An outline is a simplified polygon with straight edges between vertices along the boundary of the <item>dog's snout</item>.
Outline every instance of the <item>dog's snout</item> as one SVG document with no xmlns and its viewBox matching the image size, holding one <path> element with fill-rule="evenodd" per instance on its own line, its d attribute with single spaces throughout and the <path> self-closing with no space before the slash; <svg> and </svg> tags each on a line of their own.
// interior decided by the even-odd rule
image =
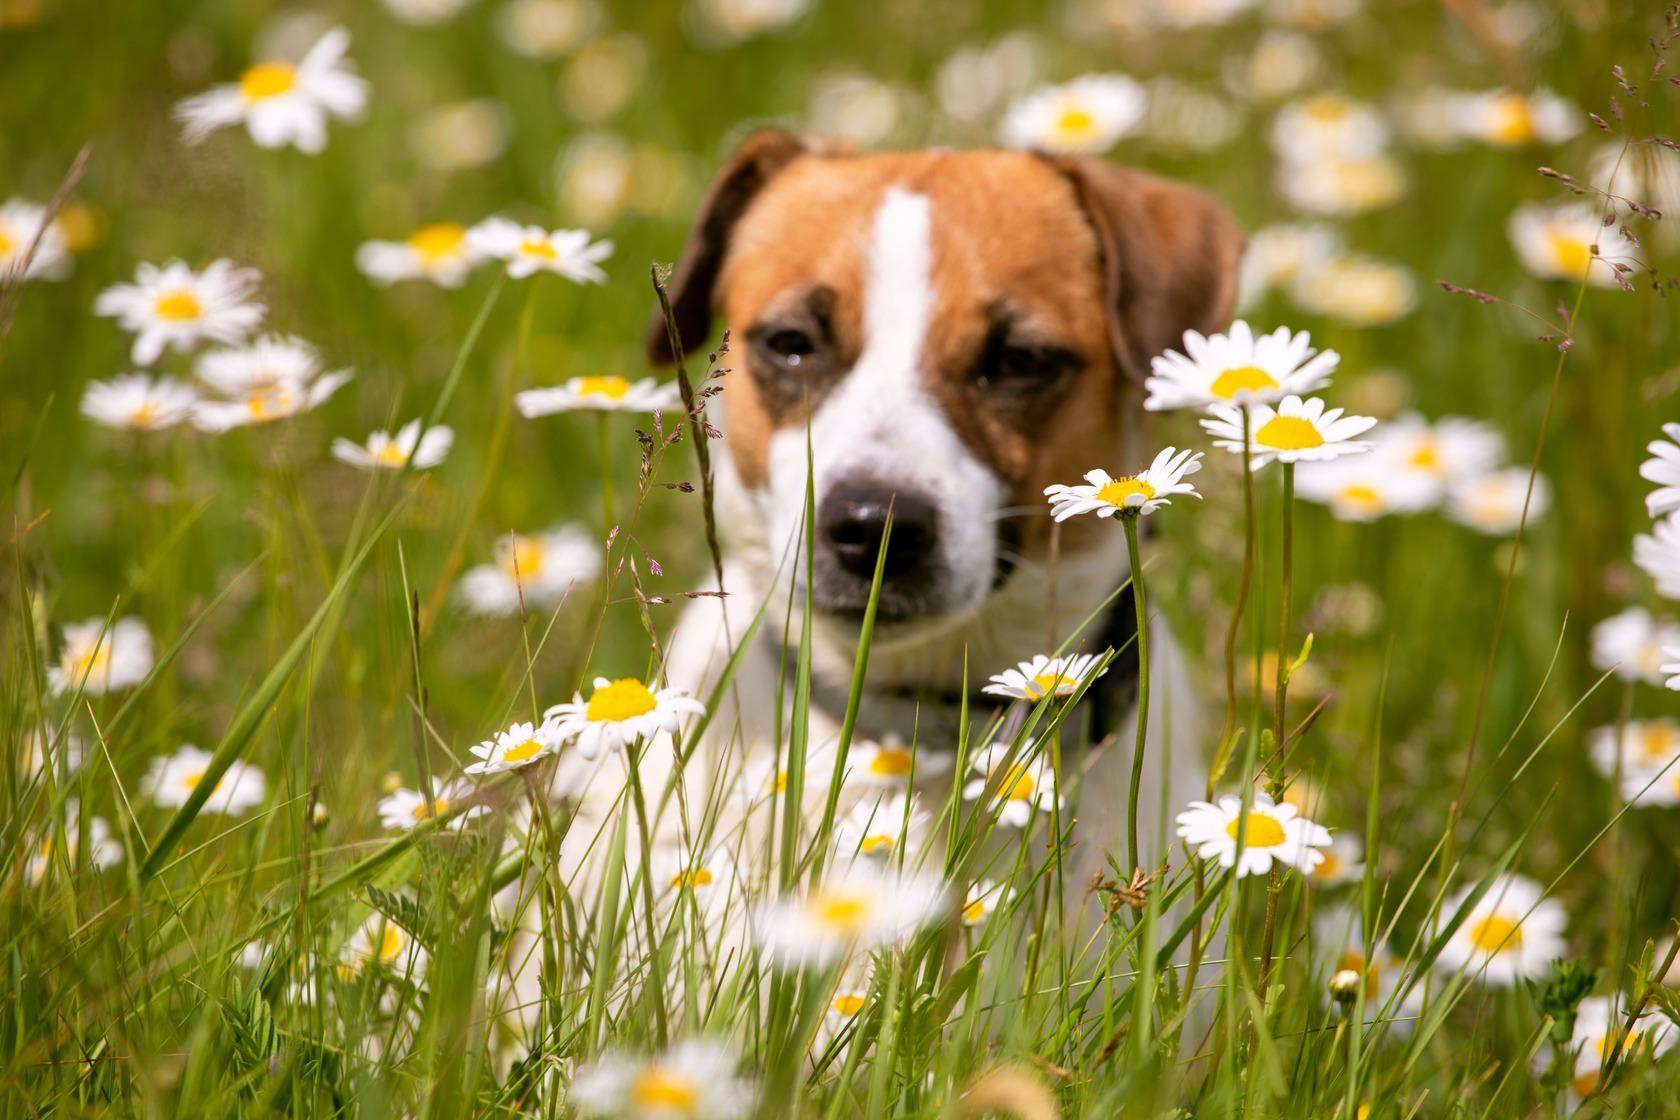
<svg viewBox="0 0 1680 1120">
<path fill-rule="evenodd" d="M 817 526 L 821 538 L 844 571 L 866 579 L 872 578 L 884 536 L 887 540 L 882 572 L 885 579 L 905 573 L 928 560 L 937 541 L 937 509 L 927 498 L 873 482 L 855 482 L 838 485 L 825 496 L 818 511 Z M 890 514 L 892 532 L 886 534 Z"/>
</svg>

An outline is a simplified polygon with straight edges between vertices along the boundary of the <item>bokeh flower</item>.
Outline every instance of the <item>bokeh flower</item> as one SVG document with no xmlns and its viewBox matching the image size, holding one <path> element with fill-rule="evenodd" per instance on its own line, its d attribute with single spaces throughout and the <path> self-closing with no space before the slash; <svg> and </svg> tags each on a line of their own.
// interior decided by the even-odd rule
<svg viewBox="0 0 1680 1120">
<path fill-rule="evenodd" d="M 105 381 L 91 381 L 85 389 L 80 408 L 83 415 L 107 427 L 145 431 L 157 431 L 177 426 L 191 418 L 198 401 L 197 394 L 188 386 L 174 379 L 165 377 L 156 378 L 143 374 L 127 374 Z"/>
<path fill-rule="evenodd" d="M 378 802 L 377 809 L 383 828 L 406 831 L 427 820 L 446 814 L 474 795 L 475 787 L 472 782 L 460 778 L 451 780 L 433 776 L 430 794 L 417 789 L 401 788 L 385 796 Z M 463 830 L 470 820 L 489 812 L 486 805 L 471 805 L 460 812 L 445 826 L 455 831 Z"/>
<path fill-rule="evenodd" d="M 217 259 L 197 274 L 178 259 L 162 266 L 140 263 L 134 282 L 114 285 L 99 294 L 94 305 L 95 314 L 117 318 L 121 327 L 135 335 L 131 358 L 139 366 L 151 366 L 168 347 L 182 352 L 205 340 L 229 344 L 241 342 L 262 320 L 264 307 L 252 298 L 260 276 L 255 270 L 239 268 L 227 260 Z"/>
<path fill-rule="evenodd" d="M 855 949 L 869 949 L 896 944 L 908 938 L 937 915 L 945 893 L 937 880 L 918 874 L 901 874 L 877 868 L 873 861 L 853 861 L 836 867 L 824 880 L 768 905 L 757 917 L 758 938 L 775 965 L 789 967 L 825 964 L 839 959 Z"/>
<path fill-rule="evenodd" d="M 1528 522 L 1532 522 L 1546 513 L 1550 503 L 1550 485 L 1543 475 L 1534 475 L 1532 496 L 1528 497 L 1530 473 L 1526 467 L 1513 467 L 1449 483 L 1446 497 L 1445 512 L 1449 519 L 1485 534 L 1503 537 L 1514 533 L 1521 520 L 1525 499 L 1528 503 Z"/>
<path fill-rule="evenodd" d="M 153 757 L 142 783 L 140 791 L 156 805 L 163 808 L 177 808 L 185 804 L 204 781 L 213 753 L 185 743 L 172 755 Z M 262 804 L 267 792 L 265 775 L 257 766 L 234 759 L 221 776 L 201 808 L 201 812 L 230 815 L 241 814 Z"/>
<path fill-rule="evenodd" d="M 48 824 L 29 853 L 24 874 L 28 884 L 37 885 L 43 881 L 51 867 L 61 863 L 73 869 L 83 865 L 96 870 L 103 870 L 119 863 L 123 857 L 122 847 L 113 839 L 110 827 L 104 819 L 96 816 L 89 817 L 86 822 L 88 838 L 85 861 L 82 856 L 79 802 L 72 798 L 65 803 L 62 819 L 62 845 L 59 844 L 58 825 Z"/>
<path fill-rule="evenodd" d="M 1483 982 L 1500 987 L 1543 975 L 1566 950 L 1563 932 L 1568 919 L 1560 902 L 1544 897 L 1540 885 L 1520 875 L 1506 874 L 1495 878 L 1482 898 L 1473 905 L 1462 922 L 1451 930 L 1437 957 L 1440 966 L 1450 971 L 1473 971 Z M 1442 915 L 1454 915 L 1473 893 L 1475 884 L 1469 884 L 1443 903 Z"/>
<path fill-rule="evenodd" d="M 571 378 L 560 385 L 521 391 L 515 397 L 516 406 L 524 417 L 533 418 L 569 411 L 609 411 L 646 412 L 663 411 L 677 406 L 680 402 L 678 385 L 674 382 L 661 385 L 652 377 L 633 382 L 618 375 L 585 375 Z"/>
<path fill-rule="evenodd" d="M 1647 513 L 1654 519 L 1680 510 L 1680 423 L 1668 422 L 1661 427 L 1665 438 L 1651 441 L 1646 450 L 1653 456 L 1641 464 L 1639 471 L 1640 477 L 1657 484 L 1658 488 L 1646 496 Z"/>
<path fill-rule="evenodd" d="M 739 1120 L 749 1115 L 756 1104 L 753 1083 L 734 1074 L 740 1059 L 728 1045 L 711 1039 L 682 1040 L 662 1053 L 647 1058 L 611 1051 L 576 1069 L 566 1099 L 584 1117 L 618 1117 L 627 1120 Z"/>
<path fill-rule="evenodd" d="M 914 855 L 922 846 L 932 816 L 922 807 L 919 796 L 900 793 L 887 798 L 861 801 L 836 823 L 833 835 L 835 849 L 841 856 L 886 859 Z"/>
<path fill-rule="evenodd" d="M 1635 605 L 1598 623 L 1591 632 L 1591 663 L 1595 669 L 1613 673 L 1623 681 L 1659 685 L 1663 683 L 1664 648 L 1680 645 L 1680 626 L 1670 619 L 1658 619 L 1645 609 Z"/>
<path fill-rule="evenodd" d="M 510 278 L 527 278 L 541 271 L 551 272 L 578 283 L 603 284 L 607 276 L 599 265 L 613 253 L 613 242 L 604 240 L 592 242 L 588 231 L 573 229 L 550 231 L 538 226 L 521 224 L 502 218 L 490 218 L 469 230 L 467 238 L 470 249 L 483 257 L 504 261 Z"/>
<path fill-rule="evenodd" d="M 59 221 L 46 222 L 47 209 L 20 198 L 13 198 L 0 205 L 0 284 L 17 275 L 23 280 L 39 279 L 58 280 L 68 275 L 72 260 L 65 234 Z"/>
<path fill-rule="evenodd" d="M 1063 85 L 1042 88 L 1024 97 L 1007 111 L 1000 126 L 1000 137 L 1005 146 L 1068 154 L 1101 154 L 1132 132 L 1143 118 L 1147 100 L 1141 85 L 1121 74 L 1090 74 Z"/>
<path fill-rule="evenodd" d="M 497 537 L 493 562 L 468 569 L 460 580 L 458 592 L 469 611 L 486 616 L 508 616 L 518 614 L 522 605 L 549 609 L 561 603 L 576 584 L 597 578 L 602 568 L 601 547 L 575 526 L 563 526 L 534 534 L 508 534 Z"/>
<path fill-rule="evenodd" d="M 56 662 L 47 669 L 49 687 L 55 693 L 80 691 L 89 697 L 132 688 L 143 681 L 154 665 L 152 636 L 143 621 L 132 616 L 114 620 L 108 627 L 104 618 L 93 618 L 63 626 L 63 644 Z"/>
<path fill-rule="evenodd" d="M 221 128 L 243 123 L 255 143 L 264 148 L 278 148 L 290 145 L 307 154 L 317 154 L 325 149 L 329 116 L 352 121 L 360 118 L 366 106 L 368 88 L 345 57 L 351 38 L 344 28 L 333 28 L 320 38 L 297 63 L 273 58 L 249 66 L 235 83 L 220 85 L 179 103 L 174 111 L 187 143 L 194 144 Z"/>
<path fill-rule="evenodd" d="M 1632 257 L 1632 246 L 1620 240 L 1613 228 L 1608 231 L 1593 206 L 1583 202 L 1567 202 L 1558 205 L 1527 204 L 1514 209 L 1507 223 L 1508 236 L 1520 261 L 1529 272 L 1542 279 L 1583 280 L 1596 287 L 1616 288 L 1616 273 L 1607 259 Z"/>
<path fill-rule="evenodd" d="M 219 432 L 286 419 L 322 405 L 352 378 L 349 370 L 323 372 L 321 358 L 313 346 L 299 337 L 267 334 L 246 345 L 208 351 L 199 358 L 194 373 L 215 395 L 200 402 L 194 410 L 194 423 L 203 431 Z"/>
<path fill-rule="evenodd" d="M 358 247 L 355 258 L 358 269 L 381 287 L 402 280 L 423 279 L 447 288 L 458 288 L 464 283 L 472 268 L 481 258 L 468 240 L 468 227 L 456 222 L 435 222 L 420 227 L 402 241 L 367 241 Z"/>
<path fill-rule="evenodd" d="M 1037 810 L 1047 811 L 1060 805 L 1055 773 L 1046 757 L 1030 757 L 1006 743 L 997 742 L 977 752 L 970 763 L 976 776 L 963 785 L 962 794 L 963 800 L 976 800 L 985 795 L 990 788 L 993 792 L 986 808 L 1002 826 L 1026 828 Z"/>
<path fill-rule="evenodd" d="M 1039 654 L 1013 668 L 991 676 L 982 691 L 987 694 L 1036 702 L 1048 696 L 1064 698 L 1076 692 L 1091 674 L 1100 658 L 1098 654 L 1073 654 L 1057 656 Z M 1106 666 L 1095 675 L 1100 676 L 1107 672 Z"/>
<path fill-rule="evenodd" d="M 453 443 L 454 433 L 448 426 L 434 425 L 421 432 L 421 421 L 417 419 L 407 423 L 394 434 L 384 430 L 373 431 L 363 446 L 342 438 L 334 439 L 332 446 L 332 456 L 342 462 L 366 470 L 398 470 L 408 465 L 419 471 L 436 467 L 445 459 Z"/>
<path fill-rule="evenodd" d="M 1542 88 L 1526 94 L 1509 89 L 1457 94 L 1451 98 L 1450 109 L 1457 134 L 1496 147 L 1515 147 L 1533 144 L 1558 144 L 1576 135 L 1583 126 L 1582 114 L 1574 105 L 1547 89 Z"/>
</svg>

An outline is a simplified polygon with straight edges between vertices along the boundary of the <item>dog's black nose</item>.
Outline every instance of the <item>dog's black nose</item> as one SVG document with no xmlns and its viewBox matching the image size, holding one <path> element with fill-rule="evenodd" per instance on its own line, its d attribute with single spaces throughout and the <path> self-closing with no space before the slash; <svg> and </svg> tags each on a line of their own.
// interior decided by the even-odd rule
<svg viewBox="0 0 1680 1120">
<path fill-rule="evenodd" d="M 817 512 L 817 532 L 844 571 L 871 580 L 886 531 L 890 511 L 892 527 L 885 552 L 883 578 L 888 579 L 906 572 L 925 561 L 937 542 L 937 510 L 927 498 L 873 482 L 848 482 L 839 484 L 824 497 Z"/>
</svg>

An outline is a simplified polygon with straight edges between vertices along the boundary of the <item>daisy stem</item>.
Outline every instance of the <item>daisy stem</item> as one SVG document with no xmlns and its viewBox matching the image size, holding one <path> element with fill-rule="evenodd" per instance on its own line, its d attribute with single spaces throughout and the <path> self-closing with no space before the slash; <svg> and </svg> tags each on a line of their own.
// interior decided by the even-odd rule
<svg viewBox="0 0 1680 1120">
<path fill-rule="evenodd" d="M 1128 863 L 1131 870 L 1140 867 L 1138 809 L 1149 712 L 1150 684 L 1149 648 L 1146 599 L 1138 536 L 1138 514 L 1122 514 L 1121 519 L 1127 542 L 1136 619 L 1136 641 L 1139 660 L 1136 732 L 1127 809 L 1128 843 Z"/>
<path fill-rule="evenodd" d="M 1280 796 L 1285 765 L 1284 749 L 1286 744 L 1286 701 L 1290 659 L 1289 653 L 1292 598 L 1294 477 L 1294 463 L 1284 462 L 1282 466 L 1282 492 L 1283 496 L 1279 641 L 1276 655 L 1275 702 L 1275 717 L 1277 741 L 1273 797 Z"/>
<path fill-rule="evenodd" d="M 599 452 L 600 478 L 606 539 L 610 542 L 615 525 L 613 476 L 613 465 L 610 447 L 610 412 L 602 409 L 597 416 Z M 610 578 L 610 560 L 611 544 L 605 545 L 607 552 L 607 570 Z"/>
<path fill-rule="evenodd" d="M 640 848 L 640 867 L 636 874 L 642 883 L 648 958 L 651 964 L 650 976 L 662 976 L 661 955 L 657 938 L 656 911 L 652 872 L 653 849 L 646 800 L 640 775 L 641 743 L 629 744 L 626 750 L 627 767 Z M 668 1037 L 663 987 L 658 984 L 650 985 L 649 996 L 656 1018 L 658 1042 L 663 1045 Z"/>
<path fill-rule="evenodd" d="M 1217 749 L 1220 763 L 1230 748 L 1236 725 L 1236 661 L 1238 636 L 1249 596 L 1255 557 L 1255 530 L 1253 476 L 1251 461 L 1251 419 L 1246 405 L 1242 410 L 1242 427 L 1243 445 L 1242 460 L 1244 507 L 1244 553 L 1236 600 L 1227 632 L 1224 653 L 1226 696 L 1225 719 Z M 1210 772 L 1206 793 L 1208 799 L 1212 798 L 1219 769 L 1218 765 Z"/>
</svg>

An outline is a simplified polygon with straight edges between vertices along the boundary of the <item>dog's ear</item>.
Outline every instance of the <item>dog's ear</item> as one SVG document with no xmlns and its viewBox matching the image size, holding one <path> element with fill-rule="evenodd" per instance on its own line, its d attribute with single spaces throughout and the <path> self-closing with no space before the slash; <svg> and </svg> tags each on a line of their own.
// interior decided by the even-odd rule
<svg viewBox="0 0 1680 1120">
<path fill-rule="evenodd" d="M 781 129 L 764 129 L 751 134 L 737 147 L 708 188 L 669 285 L 672 313 L 681 347 L 687 352 L 703 344 L 709 334 L 714 308 L 714 288 L 734 226 L 759 190 L 781 169 L 811 148 L 799 137 Z M 665 365 L 675 360 L 665 320 L 656 306 L 645 333 L 644 350 L 650 362 Z"/>
<path fill-rule="evenodd" d="M 1090 157 L 1047 157 L 1068 179 L 1097 236 L 1109 315 L 1110 342 L 1118 365 L 1130 376 L 1141 381 L 1152 357 L 1179 344 L 1185 330 L 1218 331 L 1227 326 L 1235 299 L 1239 263 L 1246 241 L 1228 212 L 1215 198 L 1195 188 Z"/>
</svg>

